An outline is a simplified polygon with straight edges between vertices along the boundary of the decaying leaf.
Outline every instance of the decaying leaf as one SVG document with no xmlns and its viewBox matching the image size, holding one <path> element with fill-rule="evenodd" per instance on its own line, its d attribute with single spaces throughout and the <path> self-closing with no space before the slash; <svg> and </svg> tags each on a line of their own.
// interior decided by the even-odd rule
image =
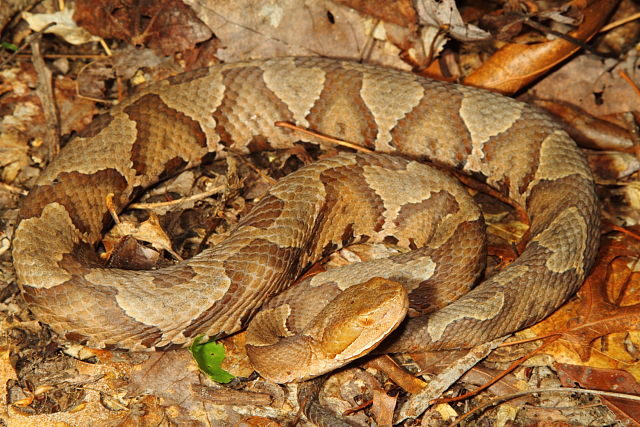
<svg viewBox="0 0 640 427">
<path fill-rule="evenodd" d="M 563 386 L 570 387 L 574 387 L 578 385 L 583 388 L 607 391 L 612 391 L 640 396 L 640 384 L 636 378 L 624 371 L 619 370 L 598 368 L 576 365 L 563 364 L 559 363 L 554 366 L 558 370 Z M 640 425 L 640 402 L 623 398 L 619 398 L 607 396 L 602 396 L 601 399 L 619 418 L 622 423 L 629 423 L 626 425 Z"/>
<path fill-rule="evenodd" d="M 640 162 L 636 156 L 631 154 L 614 151 L 586 151 L 585 156 L 598 184 L 617 184 L 622 179 L 631 175 L 640 170 Z"/>
<path fill-rule="evenodd" d="M 147 0 L 132 2 L 126 2 L 118 0 L 78 0 L 73 18 L 78 24 L 93 34 L 106 38 L 115 38 L 127 41 L 135 45 L 146 45 L 160 53 L 167 55 L 193 48 L 195 44 L 209 39 L 212 35 L 211 30 L 198 19 L 191 8 L 187 7 L 181 0 L 169 0 L 161 1 Z"/>
</svg>

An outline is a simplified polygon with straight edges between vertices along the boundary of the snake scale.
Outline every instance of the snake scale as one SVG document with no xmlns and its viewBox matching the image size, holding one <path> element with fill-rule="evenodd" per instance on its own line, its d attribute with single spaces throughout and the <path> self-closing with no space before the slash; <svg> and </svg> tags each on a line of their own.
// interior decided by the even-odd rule
<svg viewBox="0 0 640 427">
<path fill-rule="evenodd" d="M 402 324 L 395 340 L 382 345 L 388 350 L 467 348 L 533 324 L 551 313 L 577 290 L 593 263 L 599 240 L 599 210 L 591 172 L 577 147 L 557 123 L 536 108 L 487 91 L 426 79 L 409 73 L 347 61 L 318 58 L 281 58 L 216 66 L 182 74 L 148 86 L 99 117 L 62 149 L 60 155 L 45 169 L 22 205 L 14 240 L 13 257 L 21 292 L 35 316 L 63 337 L 95 347 L 151 351 L 189 344 L 196 335 L 221 336 L 241 330 L 269 298 L 287 288 L 309 265 L 345 245 L 363 241 L 405 242 L 418 255 L 403 254 L 413 260 L 426 256 L 435 270 L 448 256 L 435 261 L 419 251 L 425 245 L 435 252 L 451 253 L 447 244 L 464 238 L 471 228 L 481 228 L 477 211 L 470 211 L 441 178 L 432 179 L 426 191 L 419 161 L 427 159 L 476 177 L 523 206 L 531 219 L 529 243 L 516 261 L 444 308 Z M 308 166 L 281 180 L 237 226 L 230 238 L 186 261 L 158 270 L 138 271 L 104 268 L 94 250 L 110 220 L 106 198 L 112 192 L 117 210 L 121 210 L 145 188 L 184 169 L 200 164 L 210 153 L 239 152 L 289 148 L 298 141 L 314 142 L 313 138 L 273 124 L 282 120 L 386 154 L 340 155 Z M 418 209 L 435 204 L 449 210 L 435 222 L 448 224 L 443 231 L 428 230 L 429 238 L 417 243 L 410 230 L 427 227 Z M 428 305 L 431 291 L 421 290 L 419 279 L 406 296 L 394 297 L 406 311 L 406 302 Z M 466 278 L 477 277 L 477 264 L 468 263 Z M 382 336 L 388 335 L 399 322 L 393 321 Z M 347 304 L 356 304 L 357 290 Z M 426 267 L 406 261 L 419 270 Z"/>
</svg>

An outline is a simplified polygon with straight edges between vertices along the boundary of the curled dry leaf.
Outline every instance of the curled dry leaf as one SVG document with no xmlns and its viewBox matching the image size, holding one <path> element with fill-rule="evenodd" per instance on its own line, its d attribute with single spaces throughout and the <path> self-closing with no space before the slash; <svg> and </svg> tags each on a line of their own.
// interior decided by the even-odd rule
<svg viewBox="0 0 640 427">
<path fill-rule="evenodd" d="M 585 150 L 585 154 L 589 163 L 590 169 L 594 172 L 594 176 L 598 184 L 616 184 L 619 180 L 628 176 L 640 170 L 640 162 L 637 157 L 631 154 L 614 151 L 602 152 L 589 151 Z"/>
<path fill-rule="evenodd" d="M 602 150 L 612 150 L 630 153 L 634 153 L 634 142 L 630 132 L 626 129 L 614 123 L 600 119 L 591 115 L 582 109 L 570 103 L 545 100 L 535 100 L 535 104 L 547 110 L 560 118 L 566 130 L 577 143 L 582 147 Z"/>
<path fill-rule="evenodd" d="M 420 36 L 422 46 L 428 58 L 433 58 L 440 53 L 451 36 L 459 41 L 474 41 L 486 39 L 490 37 L 489 33 L 477 27 L 464 22 L 453 0 L 438 1 L 432 0 L 421 0 L 416 2 L 416 7 L 421 25 Z"/>
<path fill-rule="evenodd" d="M 140 224 L 136 224 L 128 222 L 122 222 L 114 226 L 103 240 L 107 253 L 110 253 L 113 249 L 117 247 L 122 238 L 127 236 L 131 236 L 136 239 L 149 243 L 154 248 L 158 250 L 165 250 L 177 259 L 181 261 L 181 257 L 173 251 L 170 238 L 163 229 L 156 214 L 150 213 L 149 219 Z"/>
<path fill-rule="evenodd" d="M 77 25 L 73 18 L 74 8 L 67 7 L 61 11 L 47 14 L 35 14 L 28 12 L 23 12 L 22 16 L 27 22 L 32 30 L 36 31 L 40 31 L 44 29 L 44 33 L 55 34 L 71 44 L 78 45 L 91 42 L 100 41 L 99 37 L 93 35 L 83 28 Z"/>
</svg>

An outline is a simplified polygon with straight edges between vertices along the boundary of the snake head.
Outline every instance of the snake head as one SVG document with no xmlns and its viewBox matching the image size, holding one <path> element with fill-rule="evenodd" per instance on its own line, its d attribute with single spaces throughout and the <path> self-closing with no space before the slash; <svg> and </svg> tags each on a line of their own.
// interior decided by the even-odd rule
<svg viewBox="0 0 640 427">
<path fill-rule="evenodd" d="M 380 278 L 374 278 L 365 282 L 349 287 L 330 302 L 312 321 L 304 330 L 297 334 L 289 336 L 282 336 L 277 339 L 262 341 L 262 345 L 247 345 L 247 351 L 254 367 L 264 377 L 272 381 L 280 383 L 310 379 L 343 366 L 355 359 L 366 355 L 388 336 L 403 321 L 409 306 L 407 291 L 400 283 Z M 271 315 L 278 314 L 283 315 L 287 312 L 280 307 L 273 310 Z M 284 324 L 284 317 L 280 323 Z"/>
</svg>

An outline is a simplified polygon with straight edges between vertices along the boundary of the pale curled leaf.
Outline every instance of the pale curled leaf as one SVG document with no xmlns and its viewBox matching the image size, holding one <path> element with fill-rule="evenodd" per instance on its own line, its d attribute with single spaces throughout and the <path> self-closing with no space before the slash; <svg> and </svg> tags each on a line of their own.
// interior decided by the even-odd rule
<svg viewBox="0 0 640 427">
<path fill-rule="evenodd" d="M 165 250 L 178 260 L 183 260 L 180 256 L 173 251 L 170 238 L 162 228 L 156 215 L 150 212 L 149 219 L 140 224 L 133 223 L 125 221 L 115 225 L 103 241 L 110 242 L 114 245 L 122 238 L 129 235 L 137 240 L 143 241 L 148 243 L 157 250 Z"/>
<path fill-rule="evenodd" d="M 40 31 L 48 25 L 54 22 L 54 25 L 46 29 L 45 33 L 55 34 L 71 44 L 78 45 L 90 42 L 99 41 L 99 37 L 94 36 L 83 28 L 78 26 L 73 19 L 74 10 L 71 8 L 67 8 L 58 12 L 47 14 L 35 14 L 28 12 L 23 12 L 22 16 L 28 23 L 31 29 L 35 31 Z"/>
</svg>

